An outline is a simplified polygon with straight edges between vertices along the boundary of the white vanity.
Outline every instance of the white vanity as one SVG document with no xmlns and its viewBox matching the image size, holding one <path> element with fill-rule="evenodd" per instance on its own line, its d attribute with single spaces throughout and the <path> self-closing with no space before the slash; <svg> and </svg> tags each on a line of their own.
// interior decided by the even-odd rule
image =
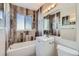
<svg viewBox="0 0 79 59">
<path fill-rule="evenodd" d="M 74 44 L 74 42 L 69 40 L 65 40 L 60 37 L 56 36 L 48 36 L 50 37 L 44 36 L 38 36 L 40 37 L 36 37 L 36 56 L 58 56 L 56 55 L 61 56 L 78 56 L 79 54 L 78 48 L 77 50 L 78 44 L 77 46 L 75 42 Z"/>
<path fill-rule="evenodd" d="M 36 38 L 36 55 L 39 56 L 54 56 L 55 54 L 54 39 L 54 37 L 52 36 L 47 37 L 45 36 L 40 36 Z"/>
</svg>

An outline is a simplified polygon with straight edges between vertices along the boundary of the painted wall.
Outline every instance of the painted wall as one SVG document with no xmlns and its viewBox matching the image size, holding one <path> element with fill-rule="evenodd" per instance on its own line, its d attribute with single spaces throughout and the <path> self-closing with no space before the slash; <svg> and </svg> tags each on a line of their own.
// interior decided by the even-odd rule
<svg viewBox="0 0 79 59">
<path fill-rule="evenodd" d="M 77 5 L 77 27 L 76 25 L 77 31 L 77 41 L 79 45 L 79 2 Z"/>
<path fill-rule="evenodd" d="M 5 54 L 5 30 L 4 29 L 0 29 L 0 56 L 4 56 Z"/>
<path fill-rule="evenodd" d="M 77 37 L 76 33 L 76 29 L 61 29 L 61 31 L 60 31 L 62 39 L 73 40 L 71 41 L 76 41 L 76 35 Z"/>
</svg>

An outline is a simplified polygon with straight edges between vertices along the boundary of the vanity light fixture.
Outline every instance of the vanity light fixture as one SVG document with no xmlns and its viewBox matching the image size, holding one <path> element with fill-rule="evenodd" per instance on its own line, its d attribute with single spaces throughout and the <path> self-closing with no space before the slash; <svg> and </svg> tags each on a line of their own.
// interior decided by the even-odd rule
<svg viewBox="0 0 79 59">
<path fill-rule="evenodd" d="M 75 20 L 76 22 L 75 17 L 73 17 L 68 21 L 73 22 L 75 22 Z"/>
<path fill-rule="evenodd" d="M 51 5 L 42 12 L 45 13 L 49 11 L 55 7 L 57 7 L 55 6 L 58 4 L 54 3 Z"/>
<path fill-rule="evenodd" d="M 55 3 L 51 5 L 51 8 L 54 8 L 56 5 L 56 3 Z"/>
</svg>

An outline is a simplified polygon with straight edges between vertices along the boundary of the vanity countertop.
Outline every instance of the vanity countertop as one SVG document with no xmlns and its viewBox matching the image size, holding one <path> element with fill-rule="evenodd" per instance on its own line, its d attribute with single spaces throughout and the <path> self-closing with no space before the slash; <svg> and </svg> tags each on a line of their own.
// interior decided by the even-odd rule
<svg viewBox="0 0 79 59">
<path fill-rule="evenodd" d="M 54 36 L 50 36 L 48 37 L 44 36 L 40 36 L 35 38 L 38 40 L 40 39 L 40 41 L 49 41 L 49 39 L 53 39 L 53 41 L 54 41 L 58 44 L 71 48 L 75 50 L 78 50 L 79 52 L 79 43 L 78 42 L 65 39 L 60 38 L 62 37 Z"/>
<path fill-rule="evenodd" d="M 54 41 L 54 37 L 52 36 L 47 36 L 49 37 L 45 36 L 40 36 L 35 38 L 38 40 L 43 41 L 47 41 L 51 40 Z"/>
<path fill-rule="evenodd" d="M 75 41 L 71 41 L 66 39 L 61 39 L 60 37 L 56 37 L 56 36 L 54 37 L 58 39 L 55 39 L 55 41 L 56 43 L 61 45 L 66 46 L 75 50 L 78 50 L 79 52 L 79 44 L 78 46 L 79 43 Z"/>
</svg>

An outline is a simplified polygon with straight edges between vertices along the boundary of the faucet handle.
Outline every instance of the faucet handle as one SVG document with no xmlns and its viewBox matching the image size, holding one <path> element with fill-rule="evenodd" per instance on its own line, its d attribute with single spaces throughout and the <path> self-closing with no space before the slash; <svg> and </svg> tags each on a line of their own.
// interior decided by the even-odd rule
<svg viewBox="0 0 79 59">
<path fill-rule="evenodd" d="M 50 42 L 49 43 L 49 44 L 53 44 L 55 42 L 52 41 Z"/>
</svg>

